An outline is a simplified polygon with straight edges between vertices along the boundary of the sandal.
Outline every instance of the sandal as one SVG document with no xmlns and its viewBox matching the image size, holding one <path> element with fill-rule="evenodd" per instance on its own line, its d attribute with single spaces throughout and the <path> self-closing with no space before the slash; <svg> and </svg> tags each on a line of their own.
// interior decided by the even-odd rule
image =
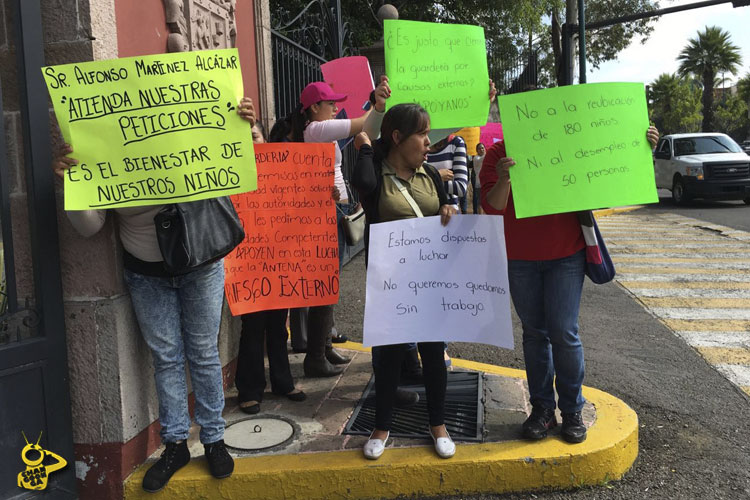
<svg viewBox="0 0 750 500">
<path fill-rule="evenodd" d="M 248 401 L 239 403 L 239 407 L 240 411 L 244 412 L 244 413 L 253 415 L 254 414 L 258 414 L 260 411 L 260 403 L 256 401 Z"/>
<path fill-rule="evenodd" d="M 292 401 L 299 402 L 306 400 L 307 398 L 306 394 L 302 391 L 298 389 L 294 389 L 294 390 L 284 395 L 287 398 Z"/>
</svg>

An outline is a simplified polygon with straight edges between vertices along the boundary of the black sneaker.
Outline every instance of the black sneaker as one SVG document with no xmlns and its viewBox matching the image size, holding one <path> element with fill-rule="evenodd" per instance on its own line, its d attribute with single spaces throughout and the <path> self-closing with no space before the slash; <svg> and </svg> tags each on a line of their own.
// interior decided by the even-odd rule
<svg viewBox="0 0 750 500">
<path fill-rule="evenodd" d="M 179 443 L 165 443 L 166 447 L 159 460 L 152 466 L 148 470 L 143 478 L 142 487 L 147 492 L 154 493 L 163 489 L 167 484 L 174 473 L 181 468 L 189 463 L 190 459 L 190 455 L 186 440 Z"/>
<path fill-rule="evenodd" d="M 539 440 L 547 437 L 547 431 L 557 426 L 557 423 L 554 410 L 551 409 L 534 406 L 530 415 L 522 425 L 522 434 L 525 439 L 534 440 Z"/>
<path fill-rule="evenodd" d="M 227 450 L 223 440 L 220 440 L 213 443 L 204 444 L 205 454 L 212 476 L 218 479 L 225 478 L 231 476 L 234 468 L 234 461 Z"/>
<path fill-rule="evenodd" d="M 570 443 L 580 443 L 586 440 L 587 434 L 587 430 L 583 422 L 581 412 L 575 412 L 577 413 L 562 414 L 562 420 L 561 435 L 564 440 Z"/>
<path fill-rule="evenodd" d="M 398 408 L 409 408 L 415 406 L 419 401 L 419 395 L 417 392 L 405 389 L 399 387 L 396 391 L 394 406 Z"/>
</svg>

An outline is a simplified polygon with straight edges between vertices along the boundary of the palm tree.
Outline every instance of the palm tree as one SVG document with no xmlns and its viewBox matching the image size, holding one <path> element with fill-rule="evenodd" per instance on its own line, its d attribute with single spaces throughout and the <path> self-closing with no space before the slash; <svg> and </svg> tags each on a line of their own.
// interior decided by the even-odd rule
<svg viewBox="0 0 750 500">
<path fill-rule="evenodd" d="M 723 72 L 735 74 L 741 63 L 740 49 L 730 41 L 730 34 L 715 26 L 711 27 L 707 26 L 703 32 L 698 32 L 697 38 L 692 38 L 678 56 L 680 62 L 679 73 L 684 76 L 692 74 L 701 80 L 703 87 L 702 101 L 703 107 L 703 118 L 702 131 L 707 132 L 714 131 L 714 110 L 713 106 L 714 94 L 714 83 L 718 73 Z"/>
</svg>

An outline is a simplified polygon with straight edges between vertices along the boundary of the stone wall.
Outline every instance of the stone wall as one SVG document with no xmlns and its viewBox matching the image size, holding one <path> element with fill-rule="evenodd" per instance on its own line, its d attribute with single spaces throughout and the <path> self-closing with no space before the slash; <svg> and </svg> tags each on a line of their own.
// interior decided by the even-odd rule
<svg viewBox="0 0 750 500">
<path fill-rule="evenodd" d="M 158 413 L 150 354 L 141 336 L 122 277 L 121 248 L 118 240 L 116 224 L 110 214 L 104 228 L 93 237 L 85 239 L 75 232 L 64 213 L 62 181 L 56 188 L 59 228 L 61 267 L 64 298 L 73 421 L 73 436 L 76 447 L 75 466 L 82 498 L 117 498 L 121 495 L 123 478 L 153 452 L 158 443 Z M 46 64 L 51 65 L 119 57 L 118 40 L 128 36 L 128 27 L 119 24 L 117 3 L 131 0 L 41 0 Z M 27 202 L 15 53 L 12 5 L 11 0 L 0 0 L 0 74 L 11 186 L 11 203 L 16 274 L 21 303 L 27 296 L 33 303 L 33 283 L 31 255 L 29 243 Z M 239 336 L 239 320 L 231 318 L 226 307 L 219 340 L 221 358 L 229 380 L 233 374 L 231 361 L 236 355 Z M 163 17 L 153 19 L 139 19 L 140 23 L 154 23 L 151 33 L 168 33 Z M 51 110 L 52 144 L 56 147 L 62 141 Z M 163 9 L 162 0 L 137 0 L 141 6 Z M 252 0 L 242 0 L 252 12 Z M 254 59 L 254 45 L 243 49 L 252 51 Z"/>
</svg>

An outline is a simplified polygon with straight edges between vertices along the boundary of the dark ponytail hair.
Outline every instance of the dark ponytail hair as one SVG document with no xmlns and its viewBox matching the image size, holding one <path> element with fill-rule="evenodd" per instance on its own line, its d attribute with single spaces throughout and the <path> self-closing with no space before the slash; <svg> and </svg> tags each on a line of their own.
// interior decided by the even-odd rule
<svg viewBox="0 0 750 500">
<path fill-rule="evenodd" d="M 310 108 L 303 110 L 301 102 L 299 103 L 292 112 L 283 119 L 276 122 L 271 131 L 270 142 L 283 142 L 287 141 L 296 142 L 304 142 L 304 131 L 309 122 L 311 121 Z"/>
<path fill-rule="evenodd" d="M 290 140 L 291 125 L 288 120 L 288 117 L 282 119 L 275 122 L 271 129 L 269 137 L 269 142 L 289 142 Z"/>
<path fill-rule="evenodd" d="M 421 105 L 414 103 L 403 103 L 395 106 L 388 110 L 383 118 L 380 133 L 380 138 L 376 143 L 375 147 L 376 153 L 379 157 L 383 158 L 387 157 L 392 148 L 396 145 L 393 140 L 393 132 L 398 130 L 402 136 L 402 141 L 414 134 L 425 130 L 429 128 L 430 119 L 427 111 Z"/>
<path fill-rule="evenodd" d="M 287 118 L 291 126 L 291 134 L 292 142 L 304 142 L 304 131 L 307 125 L 311 121 L 310 108 L 303 110 L 301 102 L 294 109 Z"/>
</svg>

